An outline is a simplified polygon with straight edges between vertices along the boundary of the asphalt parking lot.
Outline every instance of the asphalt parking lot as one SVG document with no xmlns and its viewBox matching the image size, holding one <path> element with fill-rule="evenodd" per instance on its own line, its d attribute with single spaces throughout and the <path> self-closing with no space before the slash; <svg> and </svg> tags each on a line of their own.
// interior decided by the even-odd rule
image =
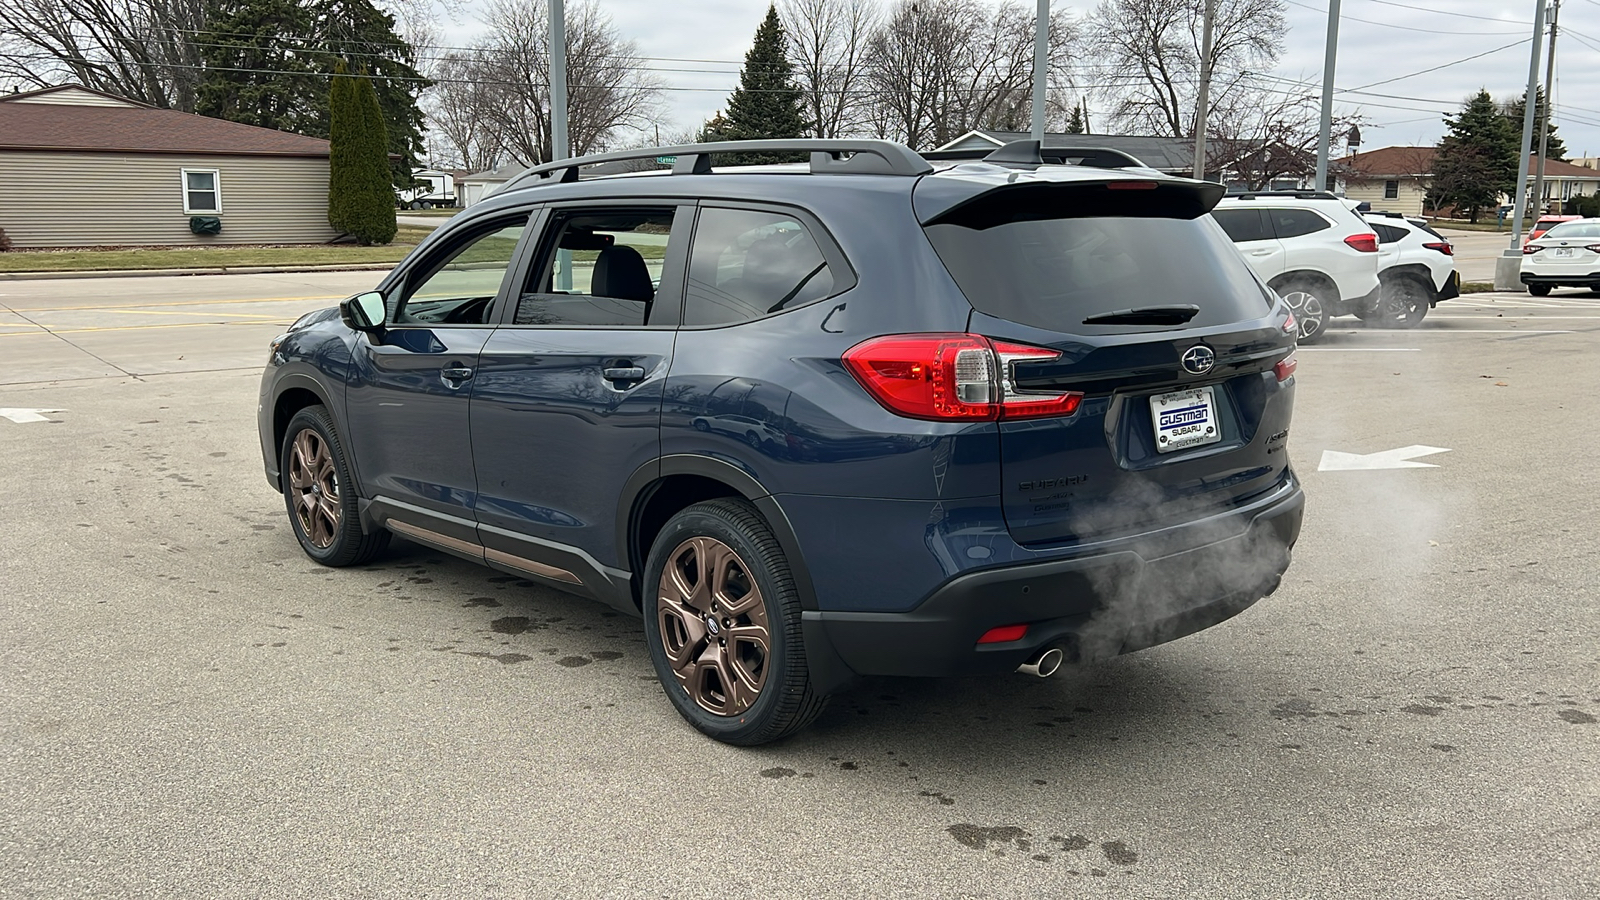
<svg viewBox="0 0 1600 900">
<path fill-rule="evenodd" d="M 1600 386 L 1600 294 L 1482 294 L 1444 303 L 1414 332 L 1373 331 L 1336 319 L 1324 343 L 1301 350 L 1291 456 L 1309 495 L 1305 530 L 1282 589 L 1236 619 L 1188 639 L 1048 680 L 875 681 L 838 700 L 813 727 L 785 743 L 748 751 L 715 744 L 687 727 L 659 693 L 636 621 L 402 541 L 373 567 L 329 571 L 304 558 L 262 473 L 253 416 L 267 340 L 301 313 L 372 285 L 378 272 L 336 274 L 0 282 L 0 784 L 0 896 L 692 896 L 731 892 L 775 896 L 1473 897 L 1591 898 L 1600 894 L 1600 533 L 1595 526 L 1594 413 Z M 1400 460 L 1432 467 L 1371 468 Z"/>
</svg>

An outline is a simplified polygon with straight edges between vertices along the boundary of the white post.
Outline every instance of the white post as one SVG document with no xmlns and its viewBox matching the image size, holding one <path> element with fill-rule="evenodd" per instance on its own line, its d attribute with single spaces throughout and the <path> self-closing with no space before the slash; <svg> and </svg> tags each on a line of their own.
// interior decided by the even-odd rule
<svg viewBox="0 0 1600 900">
<path fill-rule="evenodd" d="M 1209 113 L 1209 92 L 1212 73 L 1213 32 L 1216 13 L 1216 0 L 1206 0 L 1203 23 L 1201 67 L 1194 129 L 1195 133 L 1195 148 L 1192 177 L 1202 181 L 1205 173 L 1207 128 Z"/>
<path fill-rule="evenodd" d="M 1529 168 L 1529 154 L 1526 150 L 1531 144 L 1536 106 L 1534 99 L 1538 82 L 1538 72 L 1544 24 L 1545 0 L 1535 0 L 1535 13 L 1522 135 L 1519 145 L 1519 167 L 1514 189 L 1513 228 L 1510 244 L 1497 261 L 1494 285 L 1496 290 L 1520 290 L 1521 239 L 1523 218 L 1527 200 L 1527 179 Z"/>
<path fill-rule="evenodd" d="M 1338 29 L 1340 14 L 1340 0 L 1330 0 L 1326 40 L 1325 61 L 1323 76 L 1320 130 L 1319 134 L 1315 191 L 1326 191 L 1331 141 L 1332 110 Z"/>
<path fill-rule="evenodd" d="M 563 0 L 550 0 L 549 13 L 550 48 L 550 94 L 552 121 L 552 161 L 569 158 L 568 126 L 567 68 Z"/>
<path fill-rule="evenodd" d="M 1050 9 L 1050 0 L 1038 0 L 1037 6 L 1035 32 L 1033 87 L 1031 122 L 1031 139 L 1043 143 L 1045 131 L 1045 116 L 1048 64 L 1048 40 Z"/>
<path fill-rule="evenodd" d="M 1539 206 L 1535 213 L 1535 219 L 1544 212 L 1543 192 L 1545 177 L 1545 166 L 1552 112 L 1550 100 L 1553 90 L 1553 70 L 1555 62 L 1555 49 L 1558 26 L 1560 0 L 1553 0 L 1546 68 L 1544 96 L 1545 100 L 1538 145 L 1538 159 L 1533 191 L 1534 202 Z M 1534 102 L 1534 98 L 1530 97 L 1525 101 L 1530 104 Z M 1529 148 L 1523 147 L 1524 153 Z"/>
</svg>

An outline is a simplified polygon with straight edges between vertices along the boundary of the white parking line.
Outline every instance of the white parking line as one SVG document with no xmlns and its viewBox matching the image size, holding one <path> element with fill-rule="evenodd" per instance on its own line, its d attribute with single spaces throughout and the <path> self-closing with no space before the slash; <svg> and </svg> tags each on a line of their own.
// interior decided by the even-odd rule
<svg viewBox="0 0 1600 900">
<path fill-rule="evenodd" d="M 1420 348 L 1399 348 L 1337 347 L 1298 347 L 1295 352 L 1420 352 Z"/>
</svg>

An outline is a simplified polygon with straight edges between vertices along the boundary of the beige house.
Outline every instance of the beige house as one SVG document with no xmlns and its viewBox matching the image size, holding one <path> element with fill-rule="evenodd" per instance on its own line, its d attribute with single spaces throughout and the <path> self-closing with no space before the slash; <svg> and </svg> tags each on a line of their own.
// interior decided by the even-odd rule
<svg viewBox="0 0 1600 900">
<path fill-rule="evenodd" d="M 73 85 L 0 96 L 0 169 L 4 182 L 0 227 L 16 248 L 202 244 L 324 243 L 339 236 L 327 223 L 329 144 L 324 140 L 154 107 Z M 209 216 L 221 221 L 218 234 L 201 234 Z"/>
<path fill-rule="evenodd" d="M 1432 147 L 1389 147 L 1349 156 L 1339 160 L 1336 166 L 1336 189 L 1352 200 L 1369 202 L 1374 211 L 1395 212 L 1418 217 L 1424 214 L 1426 192 L 1431 178 L 1436 149 Z"/>
</svg>

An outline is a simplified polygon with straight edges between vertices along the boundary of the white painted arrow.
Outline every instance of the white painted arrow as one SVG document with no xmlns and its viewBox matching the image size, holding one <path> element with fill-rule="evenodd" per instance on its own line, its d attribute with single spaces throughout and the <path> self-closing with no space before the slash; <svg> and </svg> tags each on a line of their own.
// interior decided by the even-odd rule
<svg viewBox="0 0 1600 900">
<path fill-rule="evenodd" d="M 1370 470 L 1439 467 L 1434 464 L 1410 461 L 1414 457 L 1450 452 L 1448 448 L 1441 448 L 1422 445 L 1414 445 L 1406 447 L 1368 454 L 1355 454 L 1329 450 L 1324 450 L 1318 469 L 1324 471 Z"/>
<path fill-rule="evenodd" d="M 12 408 L 0 408 L 0 418 L 5 418 L 19 424 L 52 421 L 42 413 L 53 413 L 66 411 L 59 409 Z"/>
</svg>

